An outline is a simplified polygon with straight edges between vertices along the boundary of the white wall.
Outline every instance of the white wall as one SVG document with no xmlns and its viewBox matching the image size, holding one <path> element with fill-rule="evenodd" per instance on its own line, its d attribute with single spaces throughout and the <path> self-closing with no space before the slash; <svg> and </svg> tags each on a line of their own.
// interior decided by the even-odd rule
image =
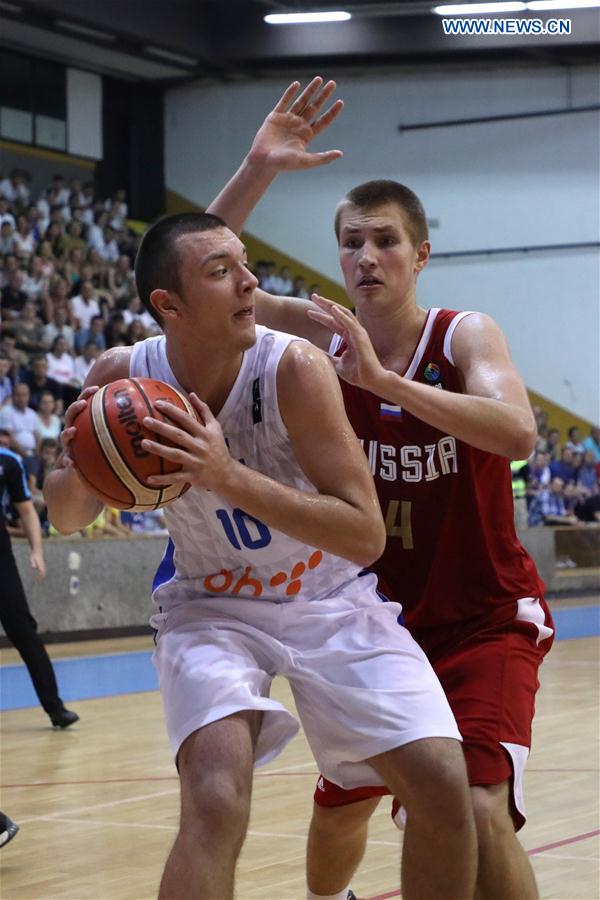
<svg viewBox="0 0 600 900">
<path fill-rule="evenodd" d="M 371 178 L 386 177 L 405 182 L 421 196 L 429 217 L 440 222 L 431 234 L 434 252 L 598 241 L 600 228 L 598 113 L 585 113 L 399 133 L 398 124 L 563 108 L 600 102 L 597 68 L 575 69 L 570 76 L 559 68 L 481 69 L 472 66 L 467 69 L 338 79 L 338 93 L 346 100 L 346 110 L 318 145 L 344 149 L 344 159 L 324 169 L 281 175 L 248 223 L 248 231 L 332 277 L 340 280 L 331 222 L 336 202 L 351 186 Z M 588 419 L 600 419 L 598 355 L 600 332 L 598 254 L 592 249 L 435 261 L 420 279 L 422 304 L 481 309 L 492 314 L 504 328 L 527 385 Z M 191 86 L 169 92 L 166 104 L 166 186 L 206 206 L 239 163 L 257 127 L 288 81 L 265 80 L 249 84 Z"/>
<path fill-rule="evenodd" d="M 95 159 L 102 159 L 102 78 L 95 74 L 72 68 L 67 68 L 67 151 L 72 154 L 81 155 Z"/>
</svg>

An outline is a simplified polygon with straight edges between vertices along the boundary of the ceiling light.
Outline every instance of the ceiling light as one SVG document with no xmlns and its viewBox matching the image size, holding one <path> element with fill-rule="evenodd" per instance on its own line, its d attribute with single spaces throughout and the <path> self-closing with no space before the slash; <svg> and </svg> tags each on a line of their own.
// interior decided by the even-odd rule
<svg viewBox="0 0 600 900">
<path fill-rule="evenodd" d="M 264 16 L 264 21 L 270 24 L 290 24 L 313 23 L 348 21 L 351 17 L 351 13 L 342 11 L 324 11 L 322 12 L 290 13 L 280 14 L 268 14 Z"/>
<path fill-rule="evenodd" d="M 525 11 L 528 5 L 524 2 L 490 2 L 488 3 L 476 3 L 446 4 L 434 7 L 433 12 L 440 15 L 472 15 L 486 13 L 503 13 Z"/>
<path fill-rule="evenodd" d="M 600 7 L 600 0 L 532 0 L 526 3 L 528 9 L 540 11 L 543 10 L 558 10 L 563 9 L 565 10 L 583 8 L 595 8 Z"/>
<path fill-rule="evenodd" d="M 144 47 L 145 52 L 162 58 L 169 61 L 192 67 L 196 67 L 198 63 L 196 59 L 174 52 L 151 46 Z"/>
<path fill-rule="evenodd" d="M 61 19 L 56 19 L 54 24 L 63 29 L 83 36 L 106 41 L 115 41 L 116 39 L 115 35 L 87 26 Z"/>
</svg>

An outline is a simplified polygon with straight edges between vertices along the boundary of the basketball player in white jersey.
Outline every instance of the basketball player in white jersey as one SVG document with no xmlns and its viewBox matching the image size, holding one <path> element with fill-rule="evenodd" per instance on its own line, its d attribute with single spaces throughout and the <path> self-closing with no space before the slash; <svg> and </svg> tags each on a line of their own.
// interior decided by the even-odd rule
<svg viewBox="0 0 600 900">
<path fill-rule="evenodd" d="M 61 464 L 46 482 L 49 517 L 63 534 L 83 528 L 99 513 L 99 503 L 81 483 L 68 450 L 79 413 L 97 386 L 128 376 L 158 377 L 188 394 L 198 416 L 197 420 L 167 404 L 159 407 L 169 422 L 148 418 L 146 424 L 173 447 L 146 439 L 144 449 L 182 465 L 179 474 L 148 479 L 154 486 L 177 480 L 192 487 L 164 511 L 171 538 L 155 580 L 157 646 L 155 657 L 169 735 L 181 782 L 181 826 L 164 870 L 161 898 L 232 898 L 235 866 L 247 829 L 253 766 L 271 760 L 297 732 L 297 721 L 268 695 L 273 676 L 281 673 L 289 679 L 303 727 L 322 773 L 344 787 L 384 784 L 401 797 L 412 818 L 409 842 L 437 847 L 427 871 L 402 873 L 405 897 L 467 898 L 472 894 L 475 874 L 474 830 L 458 730 L 436 677 L 418 646 L 397 623 L 400 606 L 380 600 L 373 577 L 360 572 L 382 552 L 385 534 L 367 461 L 346 419 L 335 372 L 322 352 L 288 335 L 255 326 L 253 301 L 257 280 L 248 268 L 243 243 L 215 216 L 186 213 L 160 220 L 145 234 L 135 265 L 140 297 L 163 327 L 164 335 L 103 353 L 91 371 L 82 398 L 67 411 Z"/>
</svg>

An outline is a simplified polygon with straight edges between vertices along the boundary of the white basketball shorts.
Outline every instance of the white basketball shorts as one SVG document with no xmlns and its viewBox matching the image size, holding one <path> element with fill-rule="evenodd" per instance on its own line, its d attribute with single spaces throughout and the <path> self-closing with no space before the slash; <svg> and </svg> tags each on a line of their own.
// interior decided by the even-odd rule
<svg viewBox="0 0 600 900">
<path fill-rule="evenodd" d="M 374 588 L 374 576 L 364 576 L 344 587 L 337 595 L 322 601 L 295 600 L 281 604 L 253 599 L 221 598 L 186 602 L 152 618 L 151 623 L 158 631 L 154 663 L 157 669 L 170 742 L 175 756 L 184 740 L 196 730 L 244 709 L 263 711 L 262 726 L 256 748 L 256 766 L 272 760 L 299 730 L 297 720 L 279 703 L 268 697 L 273 676 L 282 674 L 289 680 L 301 721 L 321 774 L 344 788 L 382 784 L 381 778 L 364 760 L 410 742 L 429 737 L 461 739 L 456 723 L 438 680 L 424 654 L 399 621 L 400 604 L 382 601 Z"/>
</svg>

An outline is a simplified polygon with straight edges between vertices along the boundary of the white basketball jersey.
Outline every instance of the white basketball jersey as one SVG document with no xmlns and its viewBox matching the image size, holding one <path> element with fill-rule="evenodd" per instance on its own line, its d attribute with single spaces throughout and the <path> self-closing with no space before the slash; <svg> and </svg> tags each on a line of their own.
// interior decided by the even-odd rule
<svg viewBox="0 0 600 900">
<path fill-rule="evenodd" d="M 277 602 L 288 601 L 297 596 L 305 600 L 329 597 L 358 575 L 360 568 L 353 563 L 300 542 L 272 528 L 222 499 L 217 492 L 193 487 L 163 510 L 171 539 L 154 581 L 153 600 L 164 610 L 191 599 L 214 596 L 259 598 Z M 276 377 L 281 356 L 294 337 L 258 326 L 256 344 L 245 352 L 238 376 L 218 418 L 231 454 L 235 459 L 281 483 L 312 493 L 318 492 L 306 477 L 295 458 L 278 406 Z M 129 371 L 132 377 L 148 377 L 163 381 L 186 393 L 176 379 L 167 361 L 165 336 L 159 335 L 134 344 Z"/>
</svg>

